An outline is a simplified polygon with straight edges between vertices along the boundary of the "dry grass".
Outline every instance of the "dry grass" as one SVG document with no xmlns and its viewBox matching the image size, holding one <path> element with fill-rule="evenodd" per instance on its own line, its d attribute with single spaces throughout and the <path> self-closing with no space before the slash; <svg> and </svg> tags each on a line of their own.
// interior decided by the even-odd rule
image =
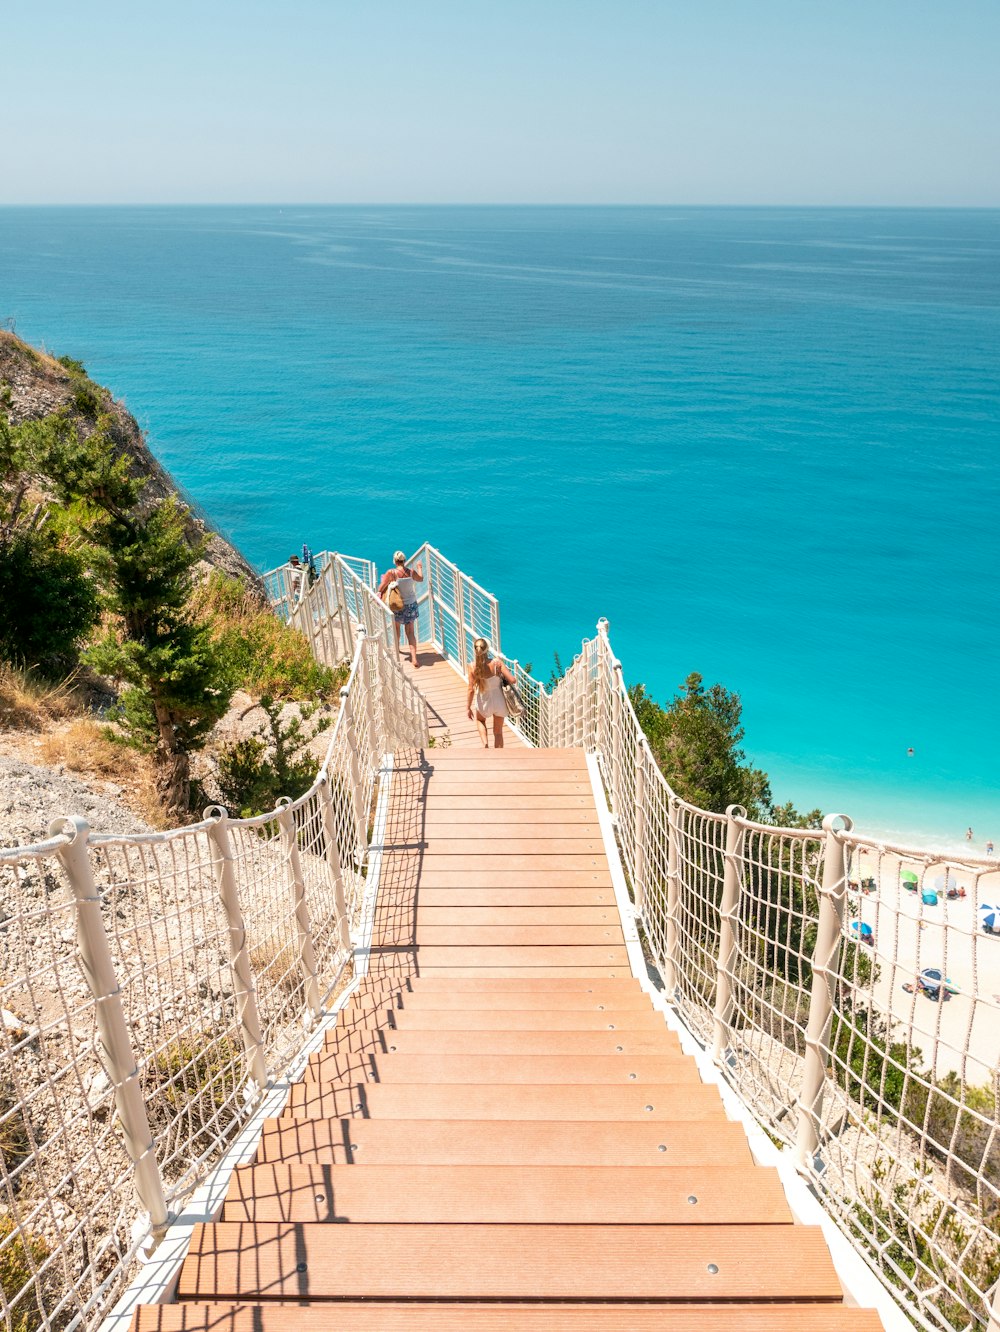
<svg viewBox="0 0 1000 1332">
<path fill-rule="evenodd" d="M 38 753 L 45 764 L 51 766 L 62 765 L 68 770 L 79 775 L 113 781 L 122 787 L 124 801 L 153 827 L 166 827 L 163 810 L 156 793 L 154 767 L 151 756 L 119 743 L 108 737 L 107 728 L 91 720 L 77 719 L 43 737 Z"/>
<path fill-rule="evenodd" d="M 12 729 L 38 730 L 80 714 L 84 706 L 72 677 L 57 684 L 41 680 L 30 671 L 0 662 L 0 726 Z"/>
</svg>

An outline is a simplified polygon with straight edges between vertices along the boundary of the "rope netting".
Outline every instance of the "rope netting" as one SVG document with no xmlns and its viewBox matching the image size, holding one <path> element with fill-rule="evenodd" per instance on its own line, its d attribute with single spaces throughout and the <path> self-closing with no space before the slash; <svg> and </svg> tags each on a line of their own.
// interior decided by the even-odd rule
<svg viewBox="0 0 1000 1332">
<path fill-rule="evenodd" d="M 234 819 L 214 808 L 194 826 L 132 837 L 95 835 L 81 820 L 58 821 L 49 843 L 0 852 L 0 928 L 4 942 L 0 1003 L 0 1319 L 9 1332 L 96 1325 L 130 1281 L 140 1246 L 156 1235 L 223 1155 L 258 1105 L 263 1090 L 285 1071 L 345 980 L 352 958 L 351 930 L 362 910 L 372 819 L 385 754 L 398 746 L 425 743 L 426 719 L 423 703 L 379 638 L 353 635 L 351 668 L 322 770 L 308 793 L 256 818 Z M 326 606 L 318 579 L 300 603 L 320 621 Z"/>
</svg>

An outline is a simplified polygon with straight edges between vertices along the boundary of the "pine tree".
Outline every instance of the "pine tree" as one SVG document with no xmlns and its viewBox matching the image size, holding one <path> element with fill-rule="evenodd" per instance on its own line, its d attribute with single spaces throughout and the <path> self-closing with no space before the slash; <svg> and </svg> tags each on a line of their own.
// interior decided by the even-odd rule
<svg viewBox="0 0 1000 1332">
<path fill-rule="evenodd" d="M 110 623 L 98 642 L 84 655 L 95 669 L 122 682 L 117 714 L 131 740 L 153 750 L 157 771 L 157 788 L 166 812 L 174 817 L 186 813 L 190 802 L 190 757 L 228 706 L 232 691 L 227 665 L 211 642 L 207 625 L 194 620 L 189 608 L 194 569 L 204 545 L 192 541 L 186 521 L 187 511 L 174 495 L 160 501 L 143 501 L 146 479 L 131 474 L 127 458 L 116 456 L 108 431 L 109 421 L 98 416 L 94 432 L 84 438 L 70 417 L 58 414 L 19 429 L 19 445 L 26 450 L 32 468 L 47 477 L 88 542 L 88 553 Z"/>
</svg>

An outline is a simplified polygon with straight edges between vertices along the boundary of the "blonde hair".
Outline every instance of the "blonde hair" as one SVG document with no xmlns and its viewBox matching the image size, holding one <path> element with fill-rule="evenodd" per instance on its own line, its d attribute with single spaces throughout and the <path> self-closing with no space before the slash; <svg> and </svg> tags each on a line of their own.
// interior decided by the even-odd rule
<svg viewBox="0 0 1000 1332">
<path fill-rule="evenodd" d="M 488 642 L 483 638 L 476 638 L 473 643 L 475 656 L 471 671 L 471 677 L 474 685 L 480 689 L 484 686 L 490 674 L 489 667 L 490 656 Z"/>
<path fill-rule="evenodd" d="M 405 565 L 406 556 L 402 550 L 397 550 L 394 554 L 393 559 L 395 565 Z"/>
</svg>

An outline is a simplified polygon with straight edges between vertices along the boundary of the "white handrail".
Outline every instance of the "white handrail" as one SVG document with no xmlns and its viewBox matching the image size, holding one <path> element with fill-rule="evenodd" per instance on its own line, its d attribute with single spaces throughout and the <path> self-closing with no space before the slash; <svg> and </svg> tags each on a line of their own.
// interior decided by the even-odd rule
<svg viewBox="0 0 1000 1332">
<path fill-rule="evenodd" d="M 96 1327 L 133 1276 L 138 1252 L 163 1234 L 168 1217 L 211 1170 L 251 1117 L 262 1093 L 300 1052 L 310 1026 L 328 1012 L 352 958 L 351 928 L 364 894 L 369 812 L 386 753 L 402 745 L 427 745 L 426 707 L 382 638 L 349 621 L 350 672 L 320 771 L 307 793 L 251 818 L 233 818 L 214 808 L 192 826 L 133 836 L 92 835 L 81 819 L 39 844 L 0 852 L 0 900 L 5 938 L 5 968 L 0 977 L 0 1108 L 0 1270 L 0 1319 L 7 1327 Z M 305 625 L 318 660 L 333 659 L 344 647 L 343 624 L 324 571 L 297 596 L 291 617 Z M 338 564 L 371 619 L 378 603 L 367 582 Z"/>
</svg>

